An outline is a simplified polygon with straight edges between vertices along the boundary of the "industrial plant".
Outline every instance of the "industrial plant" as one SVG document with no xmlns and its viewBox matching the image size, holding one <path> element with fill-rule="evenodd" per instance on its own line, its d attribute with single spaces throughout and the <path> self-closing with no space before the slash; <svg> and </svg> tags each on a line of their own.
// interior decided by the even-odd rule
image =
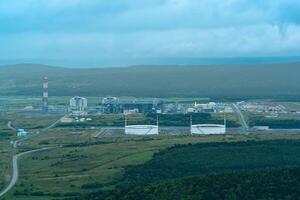
<svg viewBox="0 0 300 200">
<path fill-rule="evenodd" d="M 43 85 L 42 108 L 43 113 L 52 114 L 68 114 L 63 118 L 61 119 L 61 123 L 91 123 L 93 120 L 93 116 L 110 115 L 122 115 L 127 116 L 132 115 L 140 115 L 145 116 L 153 114 L 159 114 L 163 115 L 168 114 L 184 114 L 203 113 L 207 114 L 236 113 L 232 103 L 214 102 L 201 102 L 201 103 L 185 101 L 167 101 L 157 98 L 150 99 L 122 98 L 109 96 L 100 98 L 100 101 L 88 107 L 88 101 L 85 97 L 75 96 L 70 99 L 68 104 L 53 105 L 49 106 L 48 98 L 49 98 L 48 78 L 46 75 L 43 79 Z M 238 102 L 237 105 L 244 111 L 252 113 L 266 113 L 271 115 L 283 113 L 287 113 L 287 109 L 283 105 L 272 103 L 254 103 Z M 199 124 L 193 124 L 192 119 L 191 118 L 190 127 L 190 134 L 195 135 L 226 134 L 226 121 L 224 118 L 224 124 L 213 124 L 203 122 Z M 158 118 L 156 124 L 150 125 L 140 124 L 128 125 L 126 117 L 124 131 L 126 135 L 155 135 L 159 134 Z M 254 127 L 255 130 L 267 130 L 268 126 L 259 125 Z M 24 110 L 34 112 L 34 106 L 26 106 Z M 23 137 L 27 133 L 20 131 L 18 135 Z"/>
<path fill-rule="evenodd" d="M 163 101 L 159 99 L 155 99 L 152 101 L 146 101 L 126 100 L 120 100 L 116 97 L 106 97 L 102 99 L 102 109 L 103 113 L 110 114 L 115 113 L 113 114 L 120 113 L 130 114 L 137 113 L 162 113 L 164 108 L 164 103 Z"/>
</svg>

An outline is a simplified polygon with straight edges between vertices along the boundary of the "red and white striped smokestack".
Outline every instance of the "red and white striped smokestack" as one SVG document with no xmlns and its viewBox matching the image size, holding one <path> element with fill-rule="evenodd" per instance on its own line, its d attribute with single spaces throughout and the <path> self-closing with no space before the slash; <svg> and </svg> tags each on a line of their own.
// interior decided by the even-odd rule
<svg viewBox="0 0 300 200">
<path fill-rule="evenodd" d="M 43 103 L 43 110 L 44 112 L 48 112 L 48 77 L 45 76 L 44 78 L 43 89 L 43 101 L 42 99 Z"/>
</svg>

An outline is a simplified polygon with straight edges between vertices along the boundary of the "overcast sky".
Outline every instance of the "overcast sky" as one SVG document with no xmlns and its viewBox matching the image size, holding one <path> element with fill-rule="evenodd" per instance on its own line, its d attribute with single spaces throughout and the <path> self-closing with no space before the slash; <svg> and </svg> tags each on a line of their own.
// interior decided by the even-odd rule
<svg viewBox="0 0 300 200">
<path fill-rule="evenodd" d="M 84 65 L 84 61 L 93 60 L 96 64 L 103 65 L 110 61 L 121 60 L 137 60 L 142 63 L 156 58 L 177 58 L 228 57 L 294 56 L 300 56 L 300 0 L 294 0 L 0 0 L 0 58 L 2 62 L 14 60 L 20 62 L 35 62 L 39 60 L 57 60 L 61 66 L 72 60 Z"/>
</svg>

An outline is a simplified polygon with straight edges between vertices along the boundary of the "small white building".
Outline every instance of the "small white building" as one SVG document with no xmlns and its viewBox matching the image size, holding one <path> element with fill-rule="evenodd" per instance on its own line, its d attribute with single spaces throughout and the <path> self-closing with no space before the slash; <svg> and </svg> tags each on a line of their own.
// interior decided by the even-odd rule
<svg viewBox="0 0 300 200">
<path fill-rule="evenodd" d="M 270 127 L 268 126 L 253 126 L 253 129 L 259 131 L 266 131 L 270 130 Z"/>
<path fill-rule="evenodd" d="M 24 129 L 18 129 L 17 132 L 17 136 L 19 137 L 23 137 L 28 135 L 28 131 L 27 133 Z"/>
</svg>

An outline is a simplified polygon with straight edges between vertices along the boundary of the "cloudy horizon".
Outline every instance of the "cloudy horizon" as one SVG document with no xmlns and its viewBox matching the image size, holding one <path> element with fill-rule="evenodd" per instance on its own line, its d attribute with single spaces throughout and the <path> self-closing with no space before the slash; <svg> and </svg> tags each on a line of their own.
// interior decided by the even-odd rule
<svg viewBox="0 0 300 200">
<path fill-rule="evenodd" d="M 150 62 L 154 60 L 166 60 L 170 58 L 182 59 L 205 58 L 260 57 L 300 57 L 300 2 L 296 0 L 227 0 L 223 1 L 211 0 L 147 0 L 143 1 L 131 0 L 114 1 L 94 0 L 85 1 L 81 0 L 21 0 L 23 1 L 13 0 L 0 3 L 0 63 L 19 62 L 39 62 L 55 61 L 62 66 L 70 61 L 81 61 L 80 65 L 105 65 L 111 63 L 137 64 Z"/>
</svg>

